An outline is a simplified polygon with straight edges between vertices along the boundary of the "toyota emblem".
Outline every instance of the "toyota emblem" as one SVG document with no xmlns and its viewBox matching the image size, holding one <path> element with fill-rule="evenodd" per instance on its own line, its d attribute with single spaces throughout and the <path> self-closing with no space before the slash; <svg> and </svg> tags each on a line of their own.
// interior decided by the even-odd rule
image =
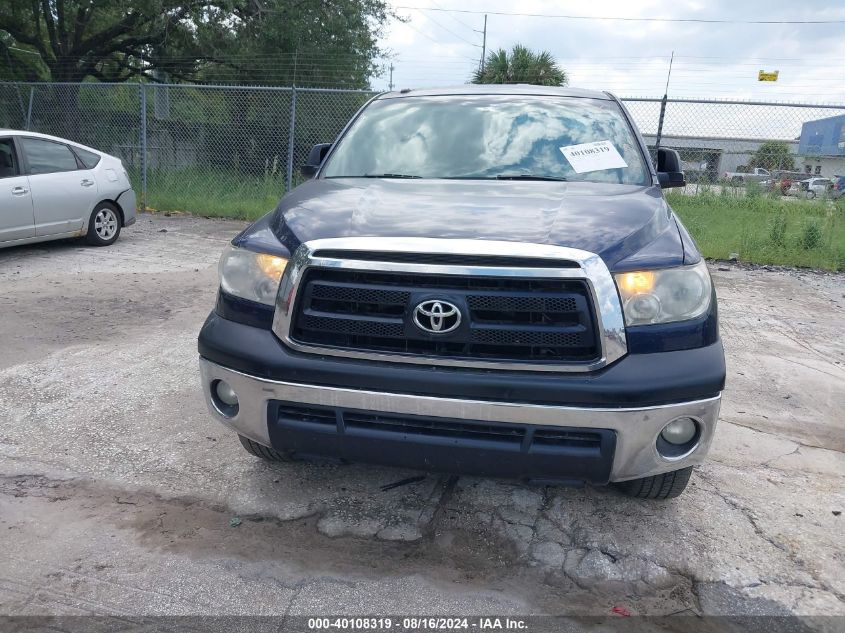
<svg viewBox="0 0 845 633">
<path fill-rule="evenodd" d="M 458 328 L 461 322 L 461 313 L 458 307 L 449 302 L 440 300 L 427 300 L 418 304 L 413 311 L 413 320 L 417 327 L 428 333 L 437 334 L 443 334 L 451 332 Z"/>
</svg>

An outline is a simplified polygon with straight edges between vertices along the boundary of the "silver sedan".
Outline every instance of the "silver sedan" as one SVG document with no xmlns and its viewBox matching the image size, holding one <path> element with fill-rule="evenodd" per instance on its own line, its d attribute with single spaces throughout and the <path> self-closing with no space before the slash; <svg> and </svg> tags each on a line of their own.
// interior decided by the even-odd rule
<svg viewBox="0 0 845 633">
<path fill-rule="evenodd" d="M 135 223 L 136 198 L 127 173 L 120 159 L 89 147 L 60 138 L 31 132 L 0 129 L 0 247 L 83 236 L 91 245 L 106 246 L 117 241 L 121 228 Z"/>
</svg>

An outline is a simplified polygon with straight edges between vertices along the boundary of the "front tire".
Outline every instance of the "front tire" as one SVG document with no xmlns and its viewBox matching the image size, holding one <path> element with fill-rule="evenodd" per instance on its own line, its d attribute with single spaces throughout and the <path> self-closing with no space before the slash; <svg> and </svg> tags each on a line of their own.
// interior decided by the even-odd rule
<svg viewBox="0 0 845 633">
<path fill-rule="evenodd" d="M 268 461 L 279 462 L 288 462 L 293 461 L 291 457 L 285 453 L 280 452 L 276 450 L 253 441 L 241 435 L 238 435 L 240 442 L 245 450 L 252 455 Z"/>
<path fill-rule="evenodd" d="M 117 240 L 120 233 L 121 225 L 121 220 L 120 215 L 116 208 L 111 204 L 107 202 L 101 202 L 94 209 L 89 220 L 88 229 L 86 236 L 87 243 L 94 246 L 108 246 L 112 244 Z"/>
<path fill-rule="evenodd" d="M 682 469 L 648 477 L 618 483 L 616 485 L 625 495 L 641 499 L 647 499 L 664 500 L 678 497 L 685 489 L 689 481 L 693 468 L 689 467 Z"/>
</svg>

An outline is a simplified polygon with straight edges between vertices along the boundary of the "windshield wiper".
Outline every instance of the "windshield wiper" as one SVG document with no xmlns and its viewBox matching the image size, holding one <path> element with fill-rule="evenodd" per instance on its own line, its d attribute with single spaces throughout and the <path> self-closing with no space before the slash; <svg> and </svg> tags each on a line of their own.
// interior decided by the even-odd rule
<svg viewBox="0 0 845 633">
<path fill-rule="evenodd" d="M 381 174 L 366 174 L 362 177 L 369 178 L 382 178 L 405 179 L 418 179 L 423 177 L 416 175 L 412 175 L 393 173 L 383 173 Z"/>
<path fill-rule="evenodd" d="M 543 181 L 566 181 L 567 179 L 563 177 L 546 176 L 530 174 L 498 174 L 495 179 L 504 180 L 520 180 Z"/>
</svg>

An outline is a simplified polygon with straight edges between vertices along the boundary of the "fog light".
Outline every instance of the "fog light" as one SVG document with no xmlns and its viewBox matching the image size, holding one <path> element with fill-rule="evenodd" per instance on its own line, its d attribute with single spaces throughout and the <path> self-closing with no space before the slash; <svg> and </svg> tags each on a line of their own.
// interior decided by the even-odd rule
<svg viewBox="0 0 845 633">
<path fill-rule="evenodd" d="M 214 387 L 215 393 L 218 399 L 223 403 L 232 407 L 238 406 L 238 398 L 233 388 L 226 382 L 222 380 L 216 382 Z"/>
<path fill-rule="evenodd" d="M 227 418 L 233 418 L 239 413 L 239 400 L 235 391 L 228 383 L 222 380 L 213 380 L 210 385 L 210 393 L 212 402 L 214 407 L 218 413 Z"/>
<path fill-rule="evenodd" d="M 670 444 L 678 446 L 687 444 L 693 440 L 697 433 L 697 424 L 693 419 L 686 417 L 681 417 L 672 421 L 664 427 L 661 433 L 661 437 Z"/>
</svg>

